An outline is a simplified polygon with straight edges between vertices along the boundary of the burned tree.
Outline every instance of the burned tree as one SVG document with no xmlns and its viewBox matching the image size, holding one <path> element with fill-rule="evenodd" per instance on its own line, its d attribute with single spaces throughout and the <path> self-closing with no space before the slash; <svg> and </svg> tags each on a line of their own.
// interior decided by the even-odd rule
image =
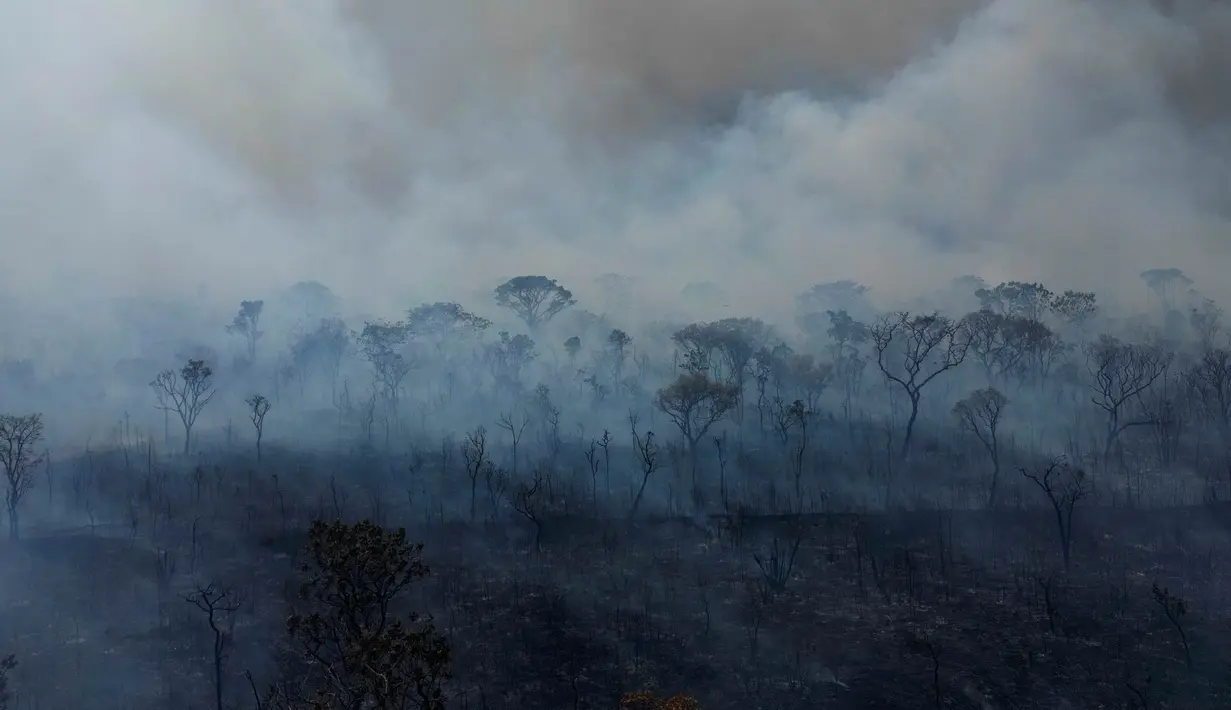
<svg viewBox="0 0 1231 710">
<path fill-rule="evenodd" d="M 532 524 L 534 531 L 534 547 L 536 551 L 541 551 L 542 534 L 544 522 L 544 510 L 546 502 L 541 499 L 539 494 L 543 491 L 546 479 L 542 471 L 536 468 L 533 472 L 531 482 L 519 484 L 512 500 L 512 506 L 519 514 Z"/>
<path fill-rule="evenodd" d="M 1152 346 L 1126 344 L 1113 337 L 1105 335 L 1086 348 L 1087 365 L 1092 379 L 1090 386 L 1094 393 L 1091 401 L 1107 414 L 1103 457 L 1106 461 L 1123 432 L 1130 428 L 1155 424 L 1157 419 L 1142 406 L 1142 396 L 1169 368 L 1173 355 Z"/>
<path fill-rule="evenodd" d="M 41 413 L 20 416 L 8 415 L 0 416 L 0 463 L 3 467 L 6 479 L 5 496 L 6 509 L 8 513 L 10 536 L 14 540 L 19 539 L 19 510 L 21 502 L 33 485 L 37 467 L 43 462 L 45 454 L 37 449 L 44 436 L 44 426 Z"/>
<path fill-rule="evenodd" d="M 512 311 L 521 319 L 532 332 L 542 325 L 564 310 L 576 304 L 572 292 L 560 285 L 553 279 L 539 275 L 528 275 L 511 278 L 496 288 L 494 294 L 496 303 Z"/>
<path fill-rule="evenodd" d="M 172 370 L 163 371 L 150 384 L 156 395 L 157 408 L 166 412 L 175 412 L 179 417 L 183 426 L 185 435 L 183 452 L 186 456 L 190 451 L 192 429 L 200 414 L 216 393 L 212 381 L 213 370 L 202 360 L 190 359 L 178 373 Z"/>
<path fill-rule="evenodd" d="M 643 437 L 637 431 L 638 417 L 631 411 L 628 418 L 636 452 L 640 460 L 642 472 L 642 478 L 637 492 L 629 511 L 629 520 L 632 521 L 636 516 L 649 480 L 653 474 L 661 465 L 658 459 L 660 448 L 654 441 L 654 431 L 647 431 Z"/>
<path fill-rule="evenodd" d="M 1004 408 L 1008 403 L 1007 397 L 994 388 L 979 389 L 955 404 L 953 412 L 961 428 L 973 434 L 988 452 L 992 465 L 992 471 L 988 489 L 987 505 L 989 509 L 995 507 L 999 479 L 1001 468 L 998 430 Z"/>
<path fill-rule="evenodd" d="M 263 334 L 259 329 L 259 321 L 263 310 L 264 300 L 242 301 L 240 307 L 231 324 L 227 325 L 225 329 L 227 333 L 239 335 L 245 340 L 247 356 L 250 363 L 255 361 L 258 341 Z"/>
<path fill-rule="evenodd" d="M 234 612 L 241 608 L 243 602 L 232 588 L 211 583 L 207 585 L 198 585 L 195 591 L 184 599 L 206 614 L 207 623 L 213 635 L 212 664 L 216 710 L 223 710 L 223 670 L 227 657 L 226 652 L 234 631 Z"/>
<path fill-rule="evenodd" d="M 1090 483 L 1083 469 L 1072 469 L 1062 456 L 1053 460 L 1040 472 L 1031 472 L 1024 468 L 1020 469 L 1022 476 L 1033 482 L 1046 497 L 1054 512 L 1061 551 L 1066 572 L 1070 570 L 1074 512 L 1079 502 L 1091 493 Z"/>
<path fill-rule="evenodd" d="M 480 426 L 468 434 L 462 444 L 462 452 L 467 474 L 470 480 L 470 518 L 472 522 L 476 519 L 477 509 L 477 484 L 480 474 L 490 463 L 487 459 L 487 436 L 485 427 Z"/>
<path fill-rule="evenodd" d="M 286 660 L 291 677 L 275 685 L 267 700 L 270 707 L 286 710 L 294 708 L 419 708 L 423 710 L 443 710 L 446 700 L 442 686 L 450 676 L 451 653 L 447 640 L 438 633 L 431 619 L 406 609 L 406 593 L 411 585 L 427 576 L 430 570 L 422 560 L 422 545 L 408 543 L 404 529 L 388 530 L 365 520 L 353 525 L 316 521 L 311 525 L 303 573 L 306 577 L 287 623 L 291 654 Z"/>
<path fill-rule="evenodd" d="M 913 316 L 905 311 L 884 318 L 871 329 L 871 338 L 876 350 L 878 367 L 887 380 L 900 386 L 907 394 L 910 404 L 910 412 L 901 447 L 901 456 L 906 457 L 909 453 L 923 389 L 938 376 L 963 363 L 970 345 L 962 324 L 937 314 Z"/>
<path fill-rule="evenodd" d="M 244 401 L 250 409 L 249 416 L 255 430 L 256 438 L 256 449 L 257 463 L 261 463 L 262 453 L 262 443 L 265 418 L 272 406 L 267 398 L 259 394 L 253 394 Z"/>
</svg>

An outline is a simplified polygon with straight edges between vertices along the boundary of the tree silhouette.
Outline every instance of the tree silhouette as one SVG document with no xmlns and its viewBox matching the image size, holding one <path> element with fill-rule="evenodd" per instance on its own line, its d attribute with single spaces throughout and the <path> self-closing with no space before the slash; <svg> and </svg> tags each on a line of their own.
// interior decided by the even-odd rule
<svg viewBox="0 0 1231 710">
<path fill-rule="evenodd" d="M 44 455 L 35 451 L 45 432 L 41 414 L 37 413 L 23 416 L 0 415 L 0 463 L 3 467 L 6 478 L 6 506 L 9 516 L 10 537 L 15 540 L 19 538 L 19 505 L 33 485 L 35 468 L 44 460 Z"/>
<path fill-rule="evenodd" d="M 184 428 L 185 436 L 183 452 L 186 456 L 190 450 L 192 428 L 201 412 L 213 397 L 216 392 L 212 383 L 212 369 L 202 360 L 190 359 L 184 367 L 177 373 L 171 370 L 162 371 L 151 383 L 157 399 L 157 408 L 164 411 L 173 411 L 178 415 Z"/>
<path fill-rule="evenodd" d="M 525 322 L 528 328 L 534 330 L 564 310 L 576 304 L 573 294 L 554 280 L 545 276 L 528 275 L 511 278 L 496 288 L 494 294 L 496 303 L 512 311 Z"/>
<path fill-rule="evenodd" d="M 262 456 L 262 445 L 264 425 L 265 418 L 272 406 L 271 402 L 265 397 L 259 394 L 253 394 L 244 401 L 250 408 L 250 419 L 254 427 L 256 435 L 256 445 L 257 463 L 260 463 Z"/>
<path fill-rule="evenodd" d="M 263 333 L 258 328 L 265 301 L 257 300 L 255 301 L 242 301 L 240 307 L 231 324 L 225 327 L 228 333 L 240 335 L 245 339 L 247 355 L 250 362 L 255 361 L 257 342 Z"/>
<path fill-rule="evenodd" d="M 911 316 L 908 312 L 900 312 L 883 319 L 871 329 L 871 337 L 877 352 L 877 363 L 886 379 L 901 386 L 908 396 L 911 408 L 901 448 L 901 454 L 904 458 L 909 453 L 923 388 L 941 374 L 964 362 L 969 346 L 969 340 L 963 332 L 962 324 L 936 314 Z"/>
<path fill-rule="evenodd" d="M 961 428 L 973 433 L 988 452 L 991 459 L 993 468 L 989 486 L 987 504 L 990 509 L 995 507 L 999 479 L 1001 468 L 998 432 L 1004 407 L 1008 404 L 1008 399 L 995 388 L 989 387 L 974 392 L 954 405 L 953 412 Z"/>
<path fill-rule="evenodd" d="M 687 445 L 693 469 L 695 473 L 699 443 L 712 426 L 736 406 L 739 398 L 738 390 L 734 385 L 713 381 L 703 374 L 683 374 L 676 381 L 659 391 L 655 400 L 656 406 L 667 415 L 680 431 Z"/>
</svg>

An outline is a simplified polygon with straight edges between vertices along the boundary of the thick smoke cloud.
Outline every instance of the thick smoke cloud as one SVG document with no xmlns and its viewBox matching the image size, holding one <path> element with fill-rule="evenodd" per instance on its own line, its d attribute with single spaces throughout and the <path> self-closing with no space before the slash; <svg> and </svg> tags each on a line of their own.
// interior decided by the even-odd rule
<svg viewBox="0 0 1231 710">
<path fill-rule="evenodd" d="M 1227 247 L 1227 74 L 1231 11 L 1215 3 L 1069 0 L 760 0 L 437 2 L 390 0 L 283 2 L 239 0 L 12 2 L 0 6 L 0 89 L 7 99 L 0 115 L 0 280 L 30 313 L 54 312 L 61 320 L 114 296 L 192 295 L 201 283 L 224 304 L 311 277 L 374 309 L 403 308 L 415 298 L 473 298 L 500 278 L 524 271 L 549 273 L 578 288 L 605 271 L 638 274 L 649 298 L 675 293 L 689 281 L 721 281 L 744 312 L 778 308 L 811 282 L 837 278 L 861 279 L 888 297 L 907 296 L 966 272 L 1134 295 L 1136 272 L 1157 265 L 1181 267 L 1214 295 Z"/>
</svg>

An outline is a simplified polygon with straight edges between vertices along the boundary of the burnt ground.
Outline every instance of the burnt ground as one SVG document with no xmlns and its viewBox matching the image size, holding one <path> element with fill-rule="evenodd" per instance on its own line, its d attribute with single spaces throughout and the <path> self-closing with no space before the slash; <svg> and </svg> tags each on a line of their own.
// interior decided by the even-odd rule
<svg viewBox="0 0 1231 710">
<path fill-rule="evenodd" d="M 1065 573 L 1050 510 L 829 515 L 602 521 L 561 517 L 545 521 L 539 550 L 524 520 L 470 525 L 438 517 L 408 528 L 422 542 L 433 573 L 416 591 L 418 608 L 430 610 L 454 647 L 457 708 L 611 708 L 623 691 L 651 688 L 695 695 L 705 708 L 1156 708 L 1231 707 L 1231 552 L 1227 532 L 1231 510 L 1206 506 L 1148 511 L 1079 507 L 1073 561 Z M 182 600 L 196 581 L 224 580 L 242 592 L 247 603 L 235 616 L 225 695 L 234 707 L 252 707 L 245 670 L 266 679 L 293 583 L 304 521 L 348 504 L 319 495 L 272 503 L 267 483 L 220 478 L 215 486 L 206 481 L 194 505 L 161 516 L 135 498 L 129 522 L 30 532 L 26 540 L 0 544 L 6 579 L 0 599 L 0 643 L 21 660 L 14 678 L 15 708 L 99 708 L 206 707 L 210 697 L 209 636 L 200 613 Z M 1177 630 L 1150 593 L 1155 582 L 1187 603 Z M 799 542 L 792 567 L 773 584 L 756 561 L 771 569 L 775 542 L 782 562 Z M 390 506 L 373 510 L 381 517 L 414 519 Z"/>
</svg>

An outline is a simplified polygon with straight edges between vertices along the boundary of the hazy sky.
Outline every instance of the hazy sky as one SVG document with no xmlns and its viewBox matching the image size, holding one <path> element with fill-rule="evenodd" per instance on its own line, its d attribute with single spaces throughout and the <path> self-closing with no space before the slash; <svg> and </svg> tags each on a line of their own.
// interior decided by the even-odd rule
<svg viewBox="0 0 1231 710">
<path fill-rule="evenodd" d="M 1175 265 L 1215 295 L 1228 258 L 1228 84 L 1231 8 L 1210 1 L 1082 0 L 449 0 L 7 0 L 0 4 L 0 241 L 0 291 L 38 296 L 36 309 L 101 303 L 106 296 L 191 292 L 204 281 L 224 299 L 259 296 L 300 279 L 319 279 L 372 308 L 402 308 L 410 299 L 463 298 L 517 272 L 547 273 L 579 288 L 603 272 L 637 273 L 659 293 L 675 293 L 689 281 L 721 281 L 751 311 L 774 308 L 814 281 L 856 278 L 889 295 L 903 295 L 973 270 L 988 278 L 1043 278 L 1055 287 L 1085 287 L 1135 295 L 1142 268 Z"/>
</svg>

